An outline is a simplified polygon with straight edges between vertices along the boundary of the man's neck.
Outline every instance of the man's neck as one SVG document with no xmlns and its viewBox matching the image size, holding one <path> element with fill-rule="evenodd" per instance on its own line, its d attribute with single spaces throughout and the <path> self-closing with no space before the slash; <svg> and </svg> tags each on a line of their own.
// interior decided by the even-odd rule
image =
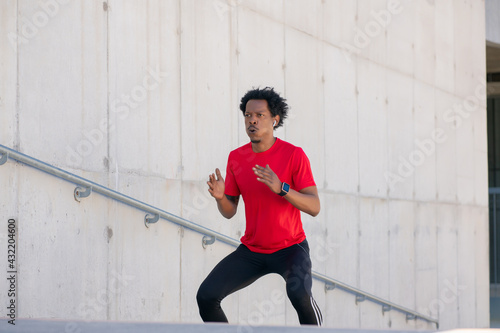
<svg viewBox="0 0 500 333">
<path fill-rule="evenodd" d="M 252 142 L 252 148 L 253 152 L 258 153 L 264 152 L 271 148 L 274 144 L 275 143 L 277 138 L 273 136 L 269 139 L 259 141 L 261 142 L 256 143 Z"/>
</svg>

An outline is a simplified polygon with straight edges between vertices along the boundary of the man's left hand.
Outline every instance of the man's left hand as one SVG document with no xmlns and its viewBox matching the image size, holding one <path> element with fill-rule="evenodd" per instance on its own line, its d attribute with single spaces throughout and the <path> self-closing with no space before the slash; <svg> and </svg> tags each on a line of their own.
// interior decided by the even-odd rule
<svg viewBox="0 0 500 333">
<path fill-rule="evenodd" d="M 267 164 L 265 168 L 261 166 L 257 165 L 256 166 L 252 168 L 252 169 L 257 177 L 257 180 L 267 185 L 270 189 L 272 191 L 277 194 L 281 193 L 281 189 L 282 183 L 278 177 L 271 168 Z"/>
</svg>

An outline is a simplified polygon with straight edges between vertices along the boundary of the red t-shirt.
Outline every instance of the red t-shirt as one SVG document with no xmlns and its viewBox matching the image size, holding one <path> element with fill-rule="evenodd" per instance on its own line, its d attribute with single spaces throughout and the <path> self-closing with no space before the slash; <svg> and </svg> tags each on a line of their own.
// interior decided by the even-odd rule
<svg viewBox="0 0 500 333">
<path fill-rule="evenodd" d="M 268 164 L 282 182 L 287 182 L 293 190 L 299 191 L 307 187 L 316 185 L 313 178 L 309 160 L 302 149 L 277 138 L 272 147 L 265 152 L 257 153 L 253 152 L 251 142 L 229 153 L 225 182 L 225 194 L 232 196 L 237 196 L 241 194 L 245 203 L 246 229 L 241 241 L 245 245 L 252 251 L 262 253 L 272 253 L 301 242 L 306 238 L 303 228 L 299 209 L 290 204 L 286 199 L 271 191 L 267 185 L 258 181 L 252 169 L 256 164 L 264 167 Z"/>
</svg>

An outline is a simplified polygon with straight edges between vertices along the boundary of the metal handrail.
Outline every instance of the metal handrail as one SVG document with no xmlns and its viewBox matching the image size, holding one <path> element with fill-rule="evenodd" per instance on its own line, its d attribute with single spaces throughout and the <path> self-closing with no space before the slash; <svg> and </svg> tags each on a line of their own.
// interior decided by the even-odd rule
<svg viewBox="0 0 500 333">
<path fill-rule="evenodd" d="M 76 187 L 74 193 L 75 199 L 79 201 L 79 199 L 88 196 L 92 192 L 96 192 L 146 212 L 144 221 L 147 228 L 149 224 L 157 222 L 160 217 L 164 219 L 205 235 L 201 241 L 204 247 L 218 240 L 236 247 L 241 243 L 235 239 L 172 214 L 153 206 L 76 175 L 2 145 L 0 145 L 0 165 L 4 164 L 9 158 L 30 166 L 65 180 L 84 187 Z M 436 328 L 440 328 L 438 320 L 404 307 L 378 297 L 312 270 L 313 277 L 325 283 L 325 289 L 330 290 L 338 288 L 356 295 L 356 303 L 368 300 L 382 305 L 382 313 L 392 310 L 396 310 L 405 314 L 408 320 L 415 319 L 422 319 L 436 324 Z"/>
</svg>

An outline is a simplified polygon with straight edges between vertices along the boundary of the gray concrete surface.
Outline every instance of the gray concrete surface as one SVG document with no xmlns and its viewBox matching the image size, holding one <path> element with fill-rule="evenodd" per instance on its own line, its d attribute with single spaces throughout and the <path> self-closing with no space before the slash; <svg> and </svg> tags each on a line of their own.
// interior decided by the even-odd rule
<svg viewBox="0 0 500 333">
<path fill-rule="evenodd" d="M 107 332 L 119 332 L 128 333 L 143 332 L 154 333 L 158 332 L 209 333 L 310 333 L 317 332 L 348 333 L 389 332 L 393 333 L 416 332 L 432 332 L 434 331 L 412 330 L 378 330 L 356 329 L 345 329 L 309 327 L 262 326 L 250 326 L 219 324 L 196 324 L 162 323 L 126 322 L 102 321 L 69 321 L 42 319 L 22 319 L 16 320 L 16 325 L 14 326 L 8 324 L 6 319 L 2 319 L 0 326 L 0 332 L 22 332 L 53 333 L 57 332 L 72 333 L 81 333 L 90 332 L 94 333 Z"/>
</svg>

